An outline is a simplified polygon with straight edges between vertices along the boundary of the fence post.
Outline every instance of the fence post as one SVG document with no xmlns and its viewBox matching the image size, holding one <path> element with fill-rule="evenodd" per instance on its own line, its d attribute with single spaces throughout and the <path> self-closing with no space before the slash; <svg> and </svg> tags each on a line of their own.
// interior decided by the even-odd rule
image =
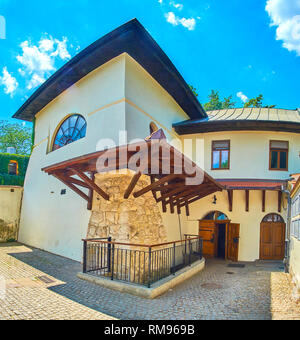
<svg viewBox="0 0 300 340">
<path fill-rule="evenodd" d="M 201 239 L 199 240 L 200 248 L 200 259 L 204 258 L 203 257 L 203 239 Z"/>
<path fill-rule="evenodd" d="M 108 274 L 111 270 L 111 243 L 108 243 L 108 256 L 107 254 L 108 258 L 107 260 L 108 268 Z M 112 239 L 110 236 L 108 239 L 108 242 L 111 242 L 112 240 Z"/>
<path fill-rule="evenodd" d="M 152 249 L 153 248 L 149 247 L 149 251 L 148 260 L 149 264 L 148 262 L 148 288 L 152 287 L 151 286 L 151 261 Z"/>
<path fill-rule="evenodd" d="M 176 251 L 176 244 L 174 241 L 173 252 L 173 275 L 175 275 L 175 269 L 176 261 L 175 263 Z"/>
<path fill-rule="evenodd" d="M 191 241 L 189 238 L 189 266 L 191 266 L 191 254 L 192 250 Z"/>
<path fill-rule="evenodd" d="M 111 280 L 114 280 L 114 258 L 115 248 L 115 244 L 112 244 L 112 250 L 111 265 Z"/>
<path fill-rule="evenodd" d="M 85 239 L 83 242 L 83 273 L 86 273 L 87 271 L 87 242 Z"/>
</svg>

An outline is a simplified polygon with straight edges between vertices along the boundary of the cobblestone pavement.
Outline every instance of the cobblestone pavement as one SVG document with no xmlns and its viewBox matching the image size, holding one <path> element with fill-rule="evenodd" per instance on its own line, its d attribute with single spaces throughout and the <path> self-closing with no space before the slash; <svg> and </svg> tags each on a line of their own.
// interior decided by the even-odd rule
<svg viewBox="0 0 300 340">
<path fill-rule="evenodd" d="M 154 300 L 148 300 L 104 288 L 78 279 L 76 275 L 81 269 L 81 265 L 77 262 L 38 250 L 16 244 L 0 245 L 0 274 L 7 279 L 7 293 L 3 302 L 0 301 L 0 319 L 71 319 L 106 319 L 108 315 L 121 319 L 143 319 L 158 320 L 169 319 L 173 320 L 228 319 L 300 319 L 300 305 L 296 305 L 290 297 L 290 288 L 289 275 L 282 273 L 282 264 L 246 264 L 245 268 L 229 268 L 227 262 L 214 260 L 207 263 L 206 269 L 189 280 L 160 297 Z M 37 277 L 45 275 L 56 282 L 50 284 L 42 283 Z"/>
</svg>

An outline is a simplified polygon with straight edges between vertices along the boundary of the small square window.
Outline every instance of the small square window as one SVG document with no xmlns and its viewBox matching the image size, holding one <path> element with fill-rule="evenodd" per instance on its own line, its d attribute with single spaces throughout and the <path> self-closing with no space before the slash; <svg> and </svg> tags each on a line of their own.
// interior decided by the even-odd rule
<svg viewBox="0 0 300 340">
<path fill-rule="evenodd" d="M 228 140 L 226 141 L 213 141 L 212 144 L 212 170 L 228 170 L 230 166 L 230 141 Z"/>
<path fill-rule="evenodd" d="M 270 141 L 270 152 L 269 169 L 272 170 L 288 171 L 288 160 L 289 142 L 283 141 Z"/>
</svg>

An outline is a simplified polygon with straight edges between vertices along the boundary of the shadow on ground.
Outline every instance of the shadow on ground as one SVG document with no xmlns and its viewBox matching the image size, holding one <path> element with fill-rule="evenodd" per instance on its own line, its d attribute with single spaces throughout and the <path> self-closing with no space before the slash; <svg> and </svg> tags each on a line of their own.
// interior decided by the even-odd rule
<svg viewBox="0 0 300 340">
<path fill-rule="evenodd" d="M 77 273 L 81 271 L 82 267 L 80 263 L 39 250 L 28 247 L 31 251 L 9 253 L 9 255 L 65 283 L 48 289 L 62 295 L 67 298 L 93 309 L 120 319 L 151 320 L 169 320 L 234 319 L 271 319 L 271 305 L 270 280 L 272 272 L 282 270 L 277 267 L 271 266 L 258 266 L 253 263 L 246 264 L 244 268 L 229 268 L 225 261 L 211 260 L 207 262 L 206 269 L 192 278 L 154 300 L 149 300 L 100 287 L 94 284 L 83 281 L 77 278 Z"/>
</svg>

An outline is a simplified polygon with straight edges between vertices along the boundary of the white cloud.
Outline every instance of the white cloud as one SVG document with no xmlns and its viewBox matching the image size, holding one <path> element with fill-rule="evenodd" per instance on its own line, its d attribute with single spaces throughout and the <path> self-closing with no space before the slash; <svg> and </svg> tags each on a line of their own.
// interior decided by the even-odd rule
<svg viewBox="0 0 300 340">
<path fill-rule="evenodd" d="M 38 45 L 34 45 L 29 41 L 24 41 L 20 46 L 22 50 L 22 54 L 17 56 L 17 59 L 22 66 L 19 70 L 19 73 L 24 77 L 30 76 L 27 80 L 27 88 L 31 89 L 36 87 L 45 81 L 45 80 L 50 74 L 56 70 L 55 63 L 56 59 L 67 60 L 71 58 L 67 48 L 67 39 L 65 38 L 62 40 L 55 39 L 51 37 L 41 39 Z"/>
<path fill-rule="evenodd" d="M 272 21 L 270 25 L 277 26 L 276 33 L 276 40 L 280 40 L 283 41 L 283 47 L 290 51 L 295 51 L 299 57 L 300 55 L 300 0 L 268 0 L 266 4 L 266 9 Z"/>
<path fill-rule="evenodd" d="M 14 94 L 19 85 L 16 79 L 8 72 L 7 67 L 4 67 L 2 71 L 2 76 L 0 76 L 0 84 L 4 86 L 4 92 L 12 97 L 13 97 Z"/>
<path fill-rule="evenodd" d="M 183 4 L 177 3 L 176 4 L 173 0 L 172 2 L 171 0 L 170 5 L 181 11 L 183 8 L 184 7 Z"/>
<path fill-rule="evenodd" d="M 174 26 L 182 25 L 184 27 L 191 31 L 192 30 L 194 30 L 196 26 L 196 20 L 193 18 L 188 19 L 184 18 L 181 18 L 177 16 L 172 12 L 168 12 L 170 13 L 166 13 L 165 16 L 168 22 Z"/>
<path fill-rule="evenodd" d="M 238 99 L 239 97 L 243 103 L 246 103 L 248 101 L 248 97 L 244 94 L 242 93 L 244 92 L 238 92 L 237 95 Z"/>
</svg>

